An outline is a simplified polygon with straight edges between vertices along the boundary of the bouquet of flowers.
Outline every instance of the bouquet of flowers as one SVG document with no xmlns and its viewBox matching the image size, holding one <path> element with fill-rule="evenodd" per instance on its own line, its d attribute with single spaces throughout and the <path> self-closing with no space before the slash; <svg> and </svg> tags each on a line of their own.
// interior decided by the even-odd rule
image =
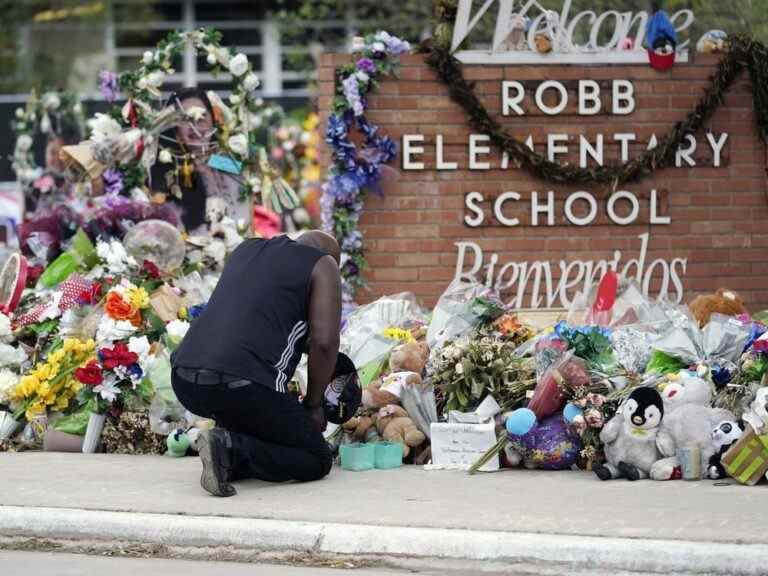
<svg viewBox="0 0 768 576">
<path fill-rule="evenodd" d="M 96 357 L 75 371 L 75 377 L 82 385 L 77 399 L 83 404 L 89 404 L 92 408 L 92 412 L 103 414 L 113 407 L 123 405 L 130 394 L 137 394 L 141 392 L 140 386 L 144 377 L 144 370 L 141 365 L 139 352 L 148 353 L 149 345 L 146 339 L 133 338 L 128 345 L 124 342 L 115 343 L 112 347 L 103 347 L 98 350 Z"/>
<path fill-rule="evenodd" d="M 124 278 L 120 283 L 110 289 L 107 293 L 104 305 L 104 315 L 99 322 L 96 339 L 100 343 L 109 343 L 126 339 L 132 335 L 143 326 L 144 320 L 142 312 L 150 307 L 150 300 L 148 292 L 142 287 L 137 286 L 128 280 Z"/>
<path fill-rule="evenodd" d="M 49 353 L 45 361 L 39 362 L 31 372 L 21 377 L 16 387 L 10 395 L 10 399 L 17 408 L 13 416 L 17 420 L 24 416 L 29 420 L 46 414 L 49 409 L 61 411 L 66 409 L 81 387 L 81 383 L 74 375 L 76 370 L 87 363 L 94 353 L 95 345 L 93 340 L 66 339 L 56 349 Z"/>
</svg>

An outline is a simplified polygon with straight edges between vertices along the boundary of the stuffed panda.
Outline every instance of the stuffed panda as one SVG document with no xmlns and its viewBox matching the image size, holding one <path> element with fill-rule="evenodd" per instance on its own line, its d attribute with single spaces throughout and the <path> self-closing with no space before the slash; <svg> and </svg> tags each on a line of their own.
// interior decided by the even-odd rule
<svg viewBox="0 0 768 576">
<path fill-rule="evenodd" d="M 715 480 L 726 477 L 726 472 L 721 463 L 721 458 L 730 448 L 734 444 L 740 439 L 744 431 L 742 423 L 734 421 L 722 421 L 712 430 L 712 439 L 716 452 L 709 458 L 708 475 L 709 478 Z"/>
<path fill-rule="evenodd" d="M 656 438 L 664 413 L 664 404 L 661 396 L 655 388 L 647 387 L 639 387 L 633 391 L 614 416 L 601 431 L 600 438 L 605 448 L 606 463 L 594 468 L 596 475 L 602 480 L 621 478 L 636 480 L 648 478 L 651 467 L 659 458 Z"/>
</svg>

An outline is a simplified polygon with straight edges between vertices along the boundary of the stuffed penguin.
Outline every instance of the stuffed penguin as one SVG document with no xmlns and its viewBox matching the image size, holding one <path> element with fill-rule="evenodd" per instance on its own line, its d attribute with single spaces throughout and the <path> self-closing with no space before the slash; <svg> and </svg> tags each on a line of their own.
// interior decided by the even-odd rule
<svg viewBox="0 0 768 576">
<path fill-rule="evenodd" d="M 651 467 L 660 456 L 656 444 L 656 436 L 664 414 L 664 408 L 661 396 L 655 388 L 641 387 L 634 390 L 627 399 L 619 408 L 615 416 L 605 425 L 600 434 L 600 438 L 605 448 L 606 462 L 594 469 L 597 476 L 602 480 L 621 478 L 636 480 L 648 478 Z"/>
<path fill-rule="evenodd" d="M 744 431 L 742 424 L 735 421 L 723 421 L 718 424 L 712 432 L 712 439 L 714 447 L 716 451 L 709 459 L 709 465 L 707 470 L 707 474 L 710 479 L 716 480 L 726 477 L 726 472 L 721 463 L 721 458 L 730 448 L 734 444 L 740 439 Z"/>
</svg>

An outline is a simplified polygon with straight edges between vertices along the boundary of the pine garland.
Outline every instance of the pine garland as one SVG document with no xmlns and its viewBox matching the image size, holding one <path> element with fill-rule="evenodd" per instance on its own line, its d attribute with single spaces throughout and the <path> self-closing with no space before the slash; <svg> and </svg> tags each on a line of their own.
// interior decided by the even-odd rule
<svg viewBox="0 0 768 576">
<path fill-rule="evenodd" d="M 511 161 L 535 176 L 546 181 L 565 184 L 598 183 L 614 185 L 638 181 L 653 174 L 656 170 L 674 165 L 676 154 L 687 135 L 693 134 L 702 129 L 724 100 L 725 95 L 743 70 L 748 69 L 752 85 L 756 125 L 759 137 L 764 143 L 768 142 L 768 48 L 762 43 L 745 35 L 738 35 L 730 39 L 728 52 L 722 57 L 707 89 L 696 106 L 682 122 L 678 122 L 667 135 L 660 139 L 656 147 L 623 164 L 585 168 L 551 161 L 527 147 L 525 143 L 514 138 L 488 111 L 474 92 L 474 84 L 464 78 L 460 62 L 452 56 L 445 42 L 428 41 L 422 47 L 422 51 L 427 53 L 426 61 L 448 87 L 451 98 L 464 109 L 474 130 L 489 136 L 491 141 L 499 150 L 508 154 Z"/>
</svg>

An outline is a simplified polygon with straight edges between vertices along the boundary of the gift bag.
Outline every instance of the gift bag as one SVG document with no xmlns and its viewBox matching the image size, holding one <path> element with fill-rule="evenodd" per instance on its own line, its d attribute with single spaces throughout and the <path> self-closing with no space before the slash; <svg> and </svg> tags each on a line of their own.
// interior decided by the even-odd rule
<svg viewBox="0 0 768 576">
<path fill-rule="evenodd" d="M 742 438 L 733 445 L 722 457 L 721 462 L 728 474 L 742 484 L 753 486 L 759 482 L 768 470 L 768 434 L 758 435 L 751 426 L 747 426 Z"/>
</svg>

